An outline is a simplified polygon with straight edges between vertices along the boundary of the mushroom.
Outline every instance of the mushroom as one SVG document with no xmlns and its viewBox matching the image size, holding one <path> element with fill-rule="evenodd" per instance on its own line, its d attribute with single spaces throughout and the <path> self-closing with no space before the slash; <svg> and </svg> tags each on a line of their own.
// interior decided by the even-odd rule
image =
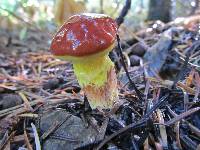
<svg viewBox="0 0 200 150">
<path fill-rule="evenodd" d="M 65 23 L 61 27 L 55 35 L 53 39 L 51 44 L 50 49 L 53 55 L 58 58 L 64 60 L 70 60 L 73 64 L 74 72 L 77 78 L 79 83 L 87 97 L 87 98 L 92 109 L 98 108 L 103 109 L 112 108 L 114 104 L 118 99 L 118 95 L 117 80 L 113 62 L 112 62 L 108 56 L 108 53 L 113 49 L 116 37 L 117 29 L 117 25 L 115 20 L 106 15 L 102 14 L 86 13 L 74 15 Z"/>
</svg>

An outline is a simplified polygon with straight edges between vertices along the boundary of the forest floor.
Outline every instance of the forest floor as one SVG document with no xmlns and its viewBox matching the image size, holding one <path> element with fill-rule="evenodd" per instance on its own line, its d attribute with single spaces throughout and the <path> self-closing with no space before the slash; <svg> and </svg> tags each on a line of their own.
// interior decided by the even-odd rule
<svg viewBox="0 0 200 150">
<path fill-rule="evenodd" d="M 189 149 L 191 150 L 200 149 L 200 117 L 199 113 L 200 107 L 199 95 L 200 89 L 200 77 L 199 73 L 200 57 L 200 35 L 195 23 L 189 26 L 170 24 L 163 24 L 158 22 L 153 24 L 150 28 L 142 30 L 136 34 L 132 34 L 131 38 L 121 41 L 124 58 L 120 57 L 117 44 L 110 56 L 115 63 L 118 76 L 119 94 L 120 101 L 123 102 L 114 114 L 107 115 L 110 111 L 91 110 L 77 81 L 74 75 L 71 63 L 56 59 L 50 54 L 49 49 L 51 38 L 49 34 L 28 29 L 26 37 L 22 40 L 19 39 L 19 33 L 9 32 L 2 30 L 0 32 L 0 149 L 41 149 L 51 150 L 78 149 L 158 149 Z M 130 80 L 129 80 L 122 64 L 122 59 L 126 62 L 128 71 L 131 78 L 141 93 L 141 96 L 136 93 Z"/>
</svg>

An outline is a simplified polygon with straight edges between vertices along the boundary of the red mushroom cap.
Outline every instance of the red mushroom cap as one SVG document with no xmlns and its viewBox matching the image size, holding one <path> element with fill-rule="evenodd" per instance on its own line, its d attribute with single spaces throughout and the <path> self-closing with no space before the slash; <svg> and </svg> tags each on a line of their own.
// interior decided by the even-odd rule
<svg viewBox="0 0 200 150">
<path fill-rule="evenodd" d="M 91 55 L 105 50 L 112 45 L 115 41 L 116 34 L 117 30 L 117 25 L 115 21 L 116 20 L 114 20 L 108 16 L 101 14 L 97 14 L 87 13 L 85 14 L 81 14 L 72 16 L 58 31 L 55 35 L 53 39 L 51 44 L 50 49 L 53 54 L 57 56 L 71 56 L 78 57 Z"/>
</svg>

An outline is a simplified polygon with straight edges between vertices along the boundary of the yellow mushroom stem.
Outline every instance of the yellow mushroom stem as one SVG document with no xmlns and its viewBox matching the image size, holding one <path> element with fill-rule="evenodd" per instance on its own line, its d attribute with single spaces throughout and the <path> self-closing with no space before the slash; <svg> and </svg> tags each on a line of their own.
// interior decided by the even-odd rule
<svg viewBox="0 0 200 150">
<path fill-rule="evenodd" d="M 114 66 L 112 62 L 108 56 L 104 56 L 96 59 L 88 60 L 87 62 L 81 63 L 75 63 L 73 64 L 74 68 L 74 71 L 77 77 L 78 81 L 80 85 L 83 89 L 87 97 L 89 102 L 92 109 L 99 108 L 112 108 L 114 103 L 118 98 L 117 80 L 115 71 Z"/>
<path fill-rule="evenodd" d="M 79 58 L 70 56 L 59 57 L 59 58 L 67 60 L 71 60 L 73 64 L 74 72 L 77 78 L 79 83 L 86 95 L 90 105 L 92 109 L 98 108 L 103 109 L 112 108 L 114 104 L 118 99 L 118 92 L 117 79 L 113 62 L 112 62 L 108 56 L 108 52 L 113 48 L 113 44 L 103 52 L 96 54 Z"/>
</svg>

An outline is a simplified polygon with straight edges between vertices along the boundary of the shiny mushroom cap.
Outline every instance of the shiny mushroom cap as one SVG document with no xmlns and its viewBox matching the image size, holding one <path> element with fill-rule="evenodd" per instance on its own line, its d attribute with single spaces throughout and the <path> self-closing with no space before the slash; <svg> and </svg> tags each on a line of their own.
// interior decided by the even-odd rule
<svg viewBox="0 0 200 150">
<path fill-rule="evenodd" d="M 82 14 L 74 15 L 65 23 L 61 27 L 55 35 L 52 41 L 50 48 L 51 52 L 57 57 L 76 58 L 93 55 L 99 53 L 106 51 L 110 51 L 110 47 L 114 44 L 117 31 L 117 25 L 115 21 L 107 15 L 90 13 L 84 13 Z"/>
</svg>

